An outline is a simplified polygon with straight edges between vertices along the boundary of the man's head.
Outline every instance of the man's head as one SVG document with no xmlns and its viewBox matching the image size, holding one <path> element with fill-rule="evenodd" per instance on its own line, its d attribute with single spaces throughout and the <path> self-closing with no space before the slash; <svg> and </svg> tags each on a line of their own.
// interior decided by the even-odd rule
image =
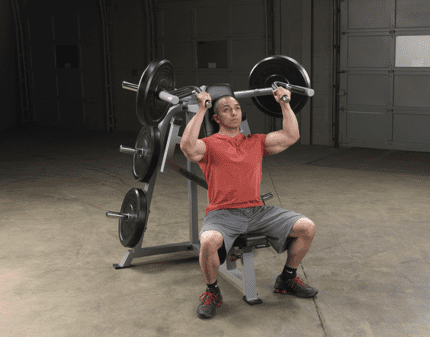
<svg viewBox="0 0 430 337">
<path fill-rule="evenodd" d="M 220 127 L 221 132 L 223 128 L 228 131 L 231 131 L 235 129 L 239 129 L 242 119 L 242 112 L 240 106 L 238 102 L 234 97 L 230 96 L 226 96 L 219 99 L 215 102 L 214 109 L 214 114 L 213 119 L 218 123 Z"/>
</svg>

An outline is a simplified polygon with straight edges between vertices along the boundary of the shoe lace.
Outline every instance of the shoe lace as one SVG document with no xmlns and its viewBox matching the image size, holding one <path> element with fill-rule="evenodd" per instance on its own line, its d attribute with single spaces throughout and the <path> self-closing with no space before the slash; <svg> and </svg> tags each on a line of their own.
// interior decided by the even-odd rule
<svg viewBox="0 0 430 337">
<path fill-rule="evenodd" d="M 298 284 L 303 286 L 306 287 L 306 283 L 305 285 L 304 280 L 298 277 L 294 278 L 294 279 L 292 283 L 292 286 L 291 286 L 293 289 L 294 284 Z"/>
<path fill-rule="evenodd" d="M 216 294 L 208 292 L 206 292 L 202 294 L 199 299 L 202 301 L 206 298 L 206 299 L 203 304 L 204 305 L 210 305 L 211 301 L 216 301 L 218 297 L 217 296 Z"/>
</svg>

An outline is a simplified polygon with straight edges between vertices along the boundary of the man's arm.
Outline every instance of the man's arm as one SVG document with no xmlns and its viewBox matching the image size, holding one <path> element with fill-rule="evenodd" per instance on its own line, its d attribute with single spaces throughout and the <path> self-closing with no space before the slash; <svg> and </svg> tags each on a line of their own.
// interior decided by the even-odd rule
<svg viewBox="0 0 430 337">
<path fill-rule="evenodd" d="M 199 109 L 196 114 L 187 125 L 183 133 L 182 138 L 180 143 L 180 147 L 186 157 L 191 161 L 196 162 L 200 161 L 203 157 L 206 151 L 206 146 L 204 142 L 198 139 L 199 134 L 204 117 L 207 110 L 205 104 L 206 100 L 211 101 L 209 93 L 203 92 L 197 95 L 197 99 L 199 103 Z"/>
<path fill-rule="evenodd" d="M 280 87 L 273 92 L 276 100 L 280 103 L 283 115 L 283 129 L 278 131 L 272 132 L 267 135 L 265 143 L 267 151 L 272 155 L 279 153 L 285 150 L 290 146 L 297 142 L 300 137 L 298 122 L 294 112 L 289 103 L 282 102 L 281 97 L 286 94 L 291 99 L 291 92 L 282 87 Z"/>
</svg>

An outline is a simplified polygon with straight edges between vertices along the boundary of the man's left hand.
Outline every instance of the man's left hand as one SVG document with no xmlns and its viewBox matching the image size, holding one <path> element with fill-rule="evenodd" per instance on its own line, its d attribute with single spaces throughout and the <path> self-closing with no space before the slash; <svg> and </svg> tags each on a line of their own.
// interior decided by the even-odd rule
<svg viewBox="0 0 430 337">
<path fill-rule="evenodd" d="M 282 99 L 282 98 L 285 94 L 291 101 L 291 92 L 283 87 L 279 87 L 279 88 L 273 91 L 273 96 L 274 94 L 275 99 L 278 103 L 282 105 L 283 104 L 288 104 L 290 103 L 285 103 Z"/>
</svg>

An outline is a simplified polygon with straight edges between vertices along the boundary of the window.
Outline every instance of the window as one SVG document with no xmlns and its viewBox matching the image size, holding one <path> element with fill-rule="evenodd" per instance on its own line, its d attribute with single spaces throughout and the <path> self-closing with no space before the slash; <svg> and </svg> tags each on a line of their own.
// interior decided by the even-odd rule
<svg viewBox="0 0 430 337">
<path fill-rule="evenodd" d="M 395 67 L 430 67 L 430 35 L 421 35 L 417 36 L 398 36 L 396 40 L 396 56 Z"/>
</svg>

